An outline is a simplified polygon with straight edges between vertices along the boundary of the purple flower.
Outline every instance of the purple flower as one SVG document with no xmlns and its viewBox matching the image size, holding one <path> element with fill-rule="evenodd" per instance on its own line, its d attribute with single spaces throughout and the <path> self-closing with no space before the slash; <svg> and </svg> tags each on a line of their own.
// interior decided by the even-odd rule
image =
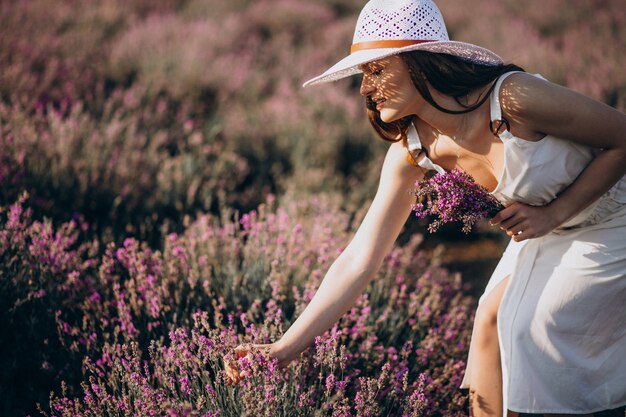
<svg viewBox="0 0 626 417">
<path fill-rule="evenodd" d="M 476 183 L 470 175 L 455 168 L 452 172 L 440 173 L 417 182 L 415 193 L 417 201 L 413 206 L 416 216 L 422 218 L 430 215 L 437 217 L 429 225 L 429 232 L 435 232 L 445 223 L 460 220 L 463 224 L 462 231 L 468 233 L 477 221 L 487 217 L 491 217 L 504 208 L 501 203 L 482 186 Z"/>
</svg>

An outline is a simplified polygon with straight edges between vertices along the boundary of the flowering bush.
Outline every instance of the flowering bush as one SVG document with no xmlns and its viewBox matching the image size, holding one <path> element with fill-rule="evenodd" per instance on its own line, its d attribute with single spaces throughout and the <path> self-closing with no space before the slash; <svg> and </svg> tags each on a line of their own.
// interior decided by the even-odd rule
<svg viewBox="0 0 626 417">
<path fill-rule="evenodd" d="M 98 257 L 91 245 L 72 249 L 75 227 L 71 221 L 57 230 L 29 219 L 21 201 L 12 206 L 1 232 L 4 267 L 17 272 L 12 280 L 3 279 L 6 297 L 35 303 L 48 300 L 36 317 L 51 326 L 55 321 L 59 336 L 47 338 L 56 359 L 46 359 L 46 343 L 35 350 L 32 343 L 23 343 L 28 359 L 42 349 L 38 372 L 69 381 L 60 396 L 54 396 L 51 405 L 54 415 L 98 415 L 177 412 L 201 416 L 211 411 L 223 415 L 272 415 L 278 407 L 289 411 L 286 415 L 310 414 L 317 410 L 324 415 L 378 415 L 401 410 L 409 415 L 462 415 L 465 401 L 458 388 L 464 364 L 473 300 L 463 295 L 459 278 L 434 265 L 418 251 L 419 236 L 404 248 L 393 250 L 377 278 L 346 315 L 284 372 L 260 356 L 251 365 L 257 375 L 238 387 L 225 387 L 222 358 L 232 356 L 232 348 L 242 342 L 266 343 L 276 340 L 309 303 L 327 268 L 349 238 L 349 217 L 338 210 L 338 198 L 315 197 L 303 202 L 287 199 L 278 208 L 273 200 L 232 222 L 226 212 L 220 219 L 205 215 L 188 226 L 184 234 L 167 236 L 163 252 L 152 250 L 130 238 L 120 248 L 112 244 Z M 70 357 L 82 358 L 87 376 L 81 397 L 77 398 L 75 382 L 53 367 Z M 8 317 L 10 326 L 16 326 L 27 317 L 22 314 Z M 2 357 L 12 362 L 15 352 Z M 77 366 L 77 362 L 66 362 L 66 367 Z M 39 261 L 40 269 L 30 267 Z M 23 296 L 14 294 L 22 288 Z"/>
<path fill-rule="evenodd" d="M 184 234 L 167 236 L 164 253 L 152 253 L 129 240 L 119 249 L 109 248 L 99 271 L 108 281 L 97 301 L 102 307 L 86 315 L 98 320 L 105 344 L 89 347 L 86 367 L 89 377 L 83 385 L 83 399 L 64 396 L 53 398 L 52 409 L 58 415 L 164 414 L 207 415 L 276 415 L 279 409 L 285 415 L 332 415 L 361 416 L 396 415 L 464 415 L 465 399 L 459 389 L 470 330 L 473 299 L 463 295 L 460 280 L 434 265 L 419 252 L 419 236 L 404 248 L 393 250 L 376 279 L 347 314 L 286 370 L 278 370 L 275 363 L 258 354 L 253 362 L 239 362 L 256 370 L 238 387 L 226 387 L 222 358 L 234 359 L 232 349 L 241 342 L 268 343 L 277 340 L 310 301 L 327 268 L 347 240 L 350 227 L 347 216 L 338 211 L 337 202 L 315 196 L 307 201 L 286 201 L 275 209 L 273 200 L 234 222 L 205 216 L 190 224 Z"/>
<path fill-rule="evenodd" d="M 7 416 L 12 412 L 26 411 L 20 407 L 33 408 L 35 399 L 44 402 L 50 389 L 58 384 L 61 378 L 75 384 L 81 380 L 80 359 L 69 356 L 58 336 L 55 317 L 80 317 L 81 302 L 89 293 L 89 278 L 95 266 L 96 244 L 89 242 L 81 243 L 79 238 L 86 225 L 79 219 L 69 221 L 55 228 L 50 222 L 32 221 L 30 210 L 23 208 L 27 196 L 23 195 L 14 205 L 2 208 L 0 215 L 0 326 L 3 330 L 3 336 L 0 340 L 0 385 L 2 389 L 2 408 Z M 82 338 L 87 335 L 75 333 L 76 338 Z M 60 328 L 69 332 L 70 328 Z"/>
<path fill-rule="evenodd" d="M 235 189 L 245 176 L 248 166 L 240 157 L 224 149 L 213 133 L 196 128 L 193 119 L 184 119 L 185 109 L 178 109 L 182 116 L 173 116 L 166 100 L 148 104 L 144 102 L 146 92 L 141 89 L 115 90 L 106 102 L 101 115 L 96 119 L 78 102 L 65 115 L 57 111 L 31 113 L 17 105 L 8 106 L 0 102 L 0 125 L 3 130 L 0 141 L 4 172 L 0 171 L 0 196 L 9 201 L 22 189 L 28 189 L 37 208 L 56 219 L 63 219 L 76 212 L 81 213 L 101 234 L 108 228 L 116 235 L 122 233 L 150 237 L 160 232 L 158 228 L 166 219 L 180 223 L 184 214 L 209 210 L 222 198 L 221 204 L 233 203 L 223 195 L 224 190 Z"/>
</svg>

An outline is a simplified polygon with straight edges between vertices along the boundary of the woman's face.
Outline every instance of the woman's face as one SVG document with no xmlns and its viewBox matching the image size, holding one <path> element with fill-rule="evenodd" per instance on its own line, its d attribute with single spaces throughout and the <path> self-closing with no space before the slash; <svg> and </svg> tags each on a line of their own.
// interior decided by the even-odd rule
<svg viewBox="0 0 626 417">
<path fill-rule="evenodd" d="M 371 99 L 380 113 L 381 121 L 388 123 L 418 112 L 419 106 L 423 101 L 412 83 L 406 64 L 399 56 L 394 55 L 361 66 L 363 76 L 360 94 Z"/>
</svg>

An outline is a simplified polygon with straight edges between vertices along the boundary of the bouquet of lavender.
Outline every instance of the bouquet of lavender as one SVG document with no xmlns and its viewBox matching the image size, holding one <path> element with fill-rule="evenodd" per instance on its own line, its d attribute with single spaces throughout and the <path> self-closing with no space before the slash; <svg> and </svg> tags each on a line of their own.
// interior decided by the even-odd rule
<svg viewBox="0 0 626 417">
<path fill-rule="evenodd" d="M 476 183 L 471 175 L 457 169 L 451 172 L 439 173 L 429 178 L 416 182 L 416 190 L 414 191 L 417 201 L 412 208 L 417 217 L 423 218 L 429 215 L 433 215 L 437 218 L 430 224 L 428 230 L 432 233 L 436 231 L 445 223 L 453 221 L 463 221 L 462 231 L 468 233 L 477 220 L 493 216 L 505 207 L 482 186 Z"/>
</svg>

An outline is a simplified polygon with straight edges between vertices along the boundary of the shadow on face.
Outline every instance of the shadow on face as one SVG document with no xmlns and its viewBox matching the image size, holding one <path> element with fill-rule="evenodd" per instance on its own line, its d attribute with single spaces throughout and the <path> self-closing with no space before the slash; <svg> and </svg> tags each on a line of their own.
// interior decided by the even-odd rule
<svg viewBox="0 0 626 417">
<path fill-rule="evenodd" d="M 418 93 L 411 80 L 406 64 L 399 56 L 392 56 L 365 64 L 360 67 L 363 72 L 363 77 L 361 83 L 360 94 L 366 98 L 367 109 L 378 111 L 383 122 L 390 122 L 412 114 L 415 110 L 416 99 Z"/>
</svg>

